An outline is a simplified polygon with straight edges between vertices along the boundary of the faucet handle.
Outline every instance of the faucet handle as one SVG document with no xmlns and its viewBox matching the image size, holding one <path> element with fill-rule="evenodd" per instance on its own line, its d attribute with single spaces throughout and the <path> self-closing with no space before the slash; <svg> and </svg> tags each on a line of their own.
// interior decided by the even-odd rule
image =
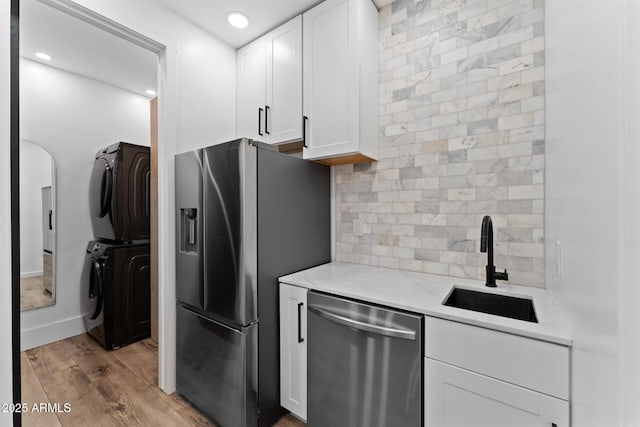
<svg viewBox="0 0 640 427">
<path fill-rule="evenodd" d="M 506 269 L 505 268 L 504 272 L 495 272 L 493 275 L 494 279 L 499 280 L 507 281 L 508 279 L 508 273 Z"/>
</svg>

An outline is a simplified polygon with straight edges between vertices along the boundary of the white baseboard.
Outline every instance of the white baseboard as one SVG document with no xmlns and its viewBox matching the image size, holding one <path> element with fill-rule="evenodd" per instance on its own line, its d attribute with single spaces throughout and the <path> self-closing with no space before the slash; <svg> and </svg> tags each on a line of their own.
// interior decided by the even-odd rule
<svg viewBox="0 0 640 427">
<path fill-rule="evenodd" d="M 21 279 L 33 277 L 42 276 L 43 274 L 43 270 L 39 270 L 41 271 L 26 272 L 22 272 L 20 273 L 20 277 Z"/>
<path fill-rule="evenodd" d="M 85 333 L 86 329 L 84 321 L 84 316 L 81 315 L 66 319 L 29 329 L 21 330 L 21 351 L 23 351 L 43 345 Z"/>
</svg>

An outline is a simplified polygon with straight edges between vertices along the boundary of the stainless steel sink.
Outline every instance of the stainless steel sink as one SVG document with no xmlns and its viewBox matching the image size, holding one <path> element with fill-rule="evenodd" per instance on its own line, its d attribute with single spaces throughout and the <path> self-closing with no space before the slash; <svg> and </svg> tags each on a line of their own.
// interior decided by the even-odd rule
<svg viewBox="0 0 640 427">
<path fill-rule="evenodd" d="M 483 292 L 462 288 L 454 287 L 449 295 L 443 303 L 443 305 L 510 318 L 531 322 L 538 323 L 532 300 L 530 299 L 491 293 Z"/>
</svg>

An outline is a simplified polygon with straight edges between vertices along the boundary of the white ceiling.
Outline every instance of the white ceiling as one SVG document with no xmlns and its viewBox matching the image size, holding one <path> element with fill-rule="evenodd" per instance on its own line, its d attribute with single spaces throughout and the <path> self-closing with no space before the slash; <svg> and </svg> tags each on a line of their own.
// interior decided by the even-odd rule
<svg viewBox="0 0 640 427">
<path fill-rule="evenodd" d="M 112 34 L 59 11 L 36 0 L 22 0 L 20 14 L 20 53 L 22 57 L 110 84 L 150 98 L 145 89 L 156 89 L 157 69 L 157 55 Z M 44 52 L 52 57 L 52 61 L 44 61 L 35 57 L 34 52 Z"/>
<path fill-rule="evenodd" d="M 226 43 L 235 48 L 242 46 L 304 11 L 321 2 L 323 0 L 156 0 L 183 17 L 212 34 Z M 249 17 L 249 25 L 243 29 L 236 29 L 227 22 L 226 15 L 233 11 L 242 12 Z"/>
<path fill-rule="evenodd" d="M 25 58 L 113 85 L 147 97 L 145 89 L 156 89 L 157 67 L 157 55 L 96 27 L 35 0 L 22 0 L 20 15 L 20 55 Z M 323 0 L 156 0 L 184 18 L 212 34 L 234 48 L 240 47 L 317 4 Z M 232 11 L 241 11 L 249 17 L 249 26 L 242 30 L 231 27 L 225 17 Z M 51 55 L 52 61 L 44 61 L 35 57 L 35 52 L 43 52 Z M 378 9 L 390 3 L 394 0 L 373 0 Z"/>
<path fill-rule="evenodd" d="M 217 37 L 234 48 L 238 48 L 246 44 L 272 29 L 321 2 L 323 0 L 156 0 L 183 17 Z M 237 29 L 230 26 L 226 19 L 227 14 L 233 11 L 240 11 L 249 17 L 249 26 L 244 29 Z M 390 3 L 394 0 L 373 0 L 378 8 Z"/>
</svg>

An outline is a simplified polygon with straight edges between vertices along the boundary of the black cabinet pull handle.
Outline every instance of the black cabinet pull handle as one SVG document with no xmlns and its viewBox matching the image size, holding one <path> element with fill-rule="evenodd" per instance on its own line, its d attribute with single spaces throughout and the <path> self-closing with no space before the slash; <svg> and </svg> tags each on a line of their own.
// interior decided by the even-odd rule
<svg viewBox="0 0 640 427">
<path fill-rule="evenodd" d="M 302 334 L 301 325 L 302 308 L 304 304 L 305 303 L 300 302 L 298 305 L 298 343 L 301 343 L 305 340 L 302 337 L 301 332 Z"/>
<path fill-rule="evenodd" d="M 48 214 L 49 226 L 49 230 L 52 230 L 52 210 L 49 210 Z"/>
<path fill-rule="evenodd" d="M 263 136 L 262 129 L 262 116 L 263 108 L 259 108 L 258 111 L 258 135 Z"/>
<path fill-rule="evenodd" d="M 303 126 L 302 130 L 303 136 L 302 134 L 303 142 L 303 146 L 304 148 L 308 148 L 308 146 L 306 142 L 307 124 L 308 118 L 307 116 L 303 116 Z"/>
<path fill-rule="evenodd" d="M 267 104 L 265 107 L 265 132 L 266 134 L 270 134 L 269 129 L 269 119 L 268 117 L 270 108 Z"/>
</svg>

